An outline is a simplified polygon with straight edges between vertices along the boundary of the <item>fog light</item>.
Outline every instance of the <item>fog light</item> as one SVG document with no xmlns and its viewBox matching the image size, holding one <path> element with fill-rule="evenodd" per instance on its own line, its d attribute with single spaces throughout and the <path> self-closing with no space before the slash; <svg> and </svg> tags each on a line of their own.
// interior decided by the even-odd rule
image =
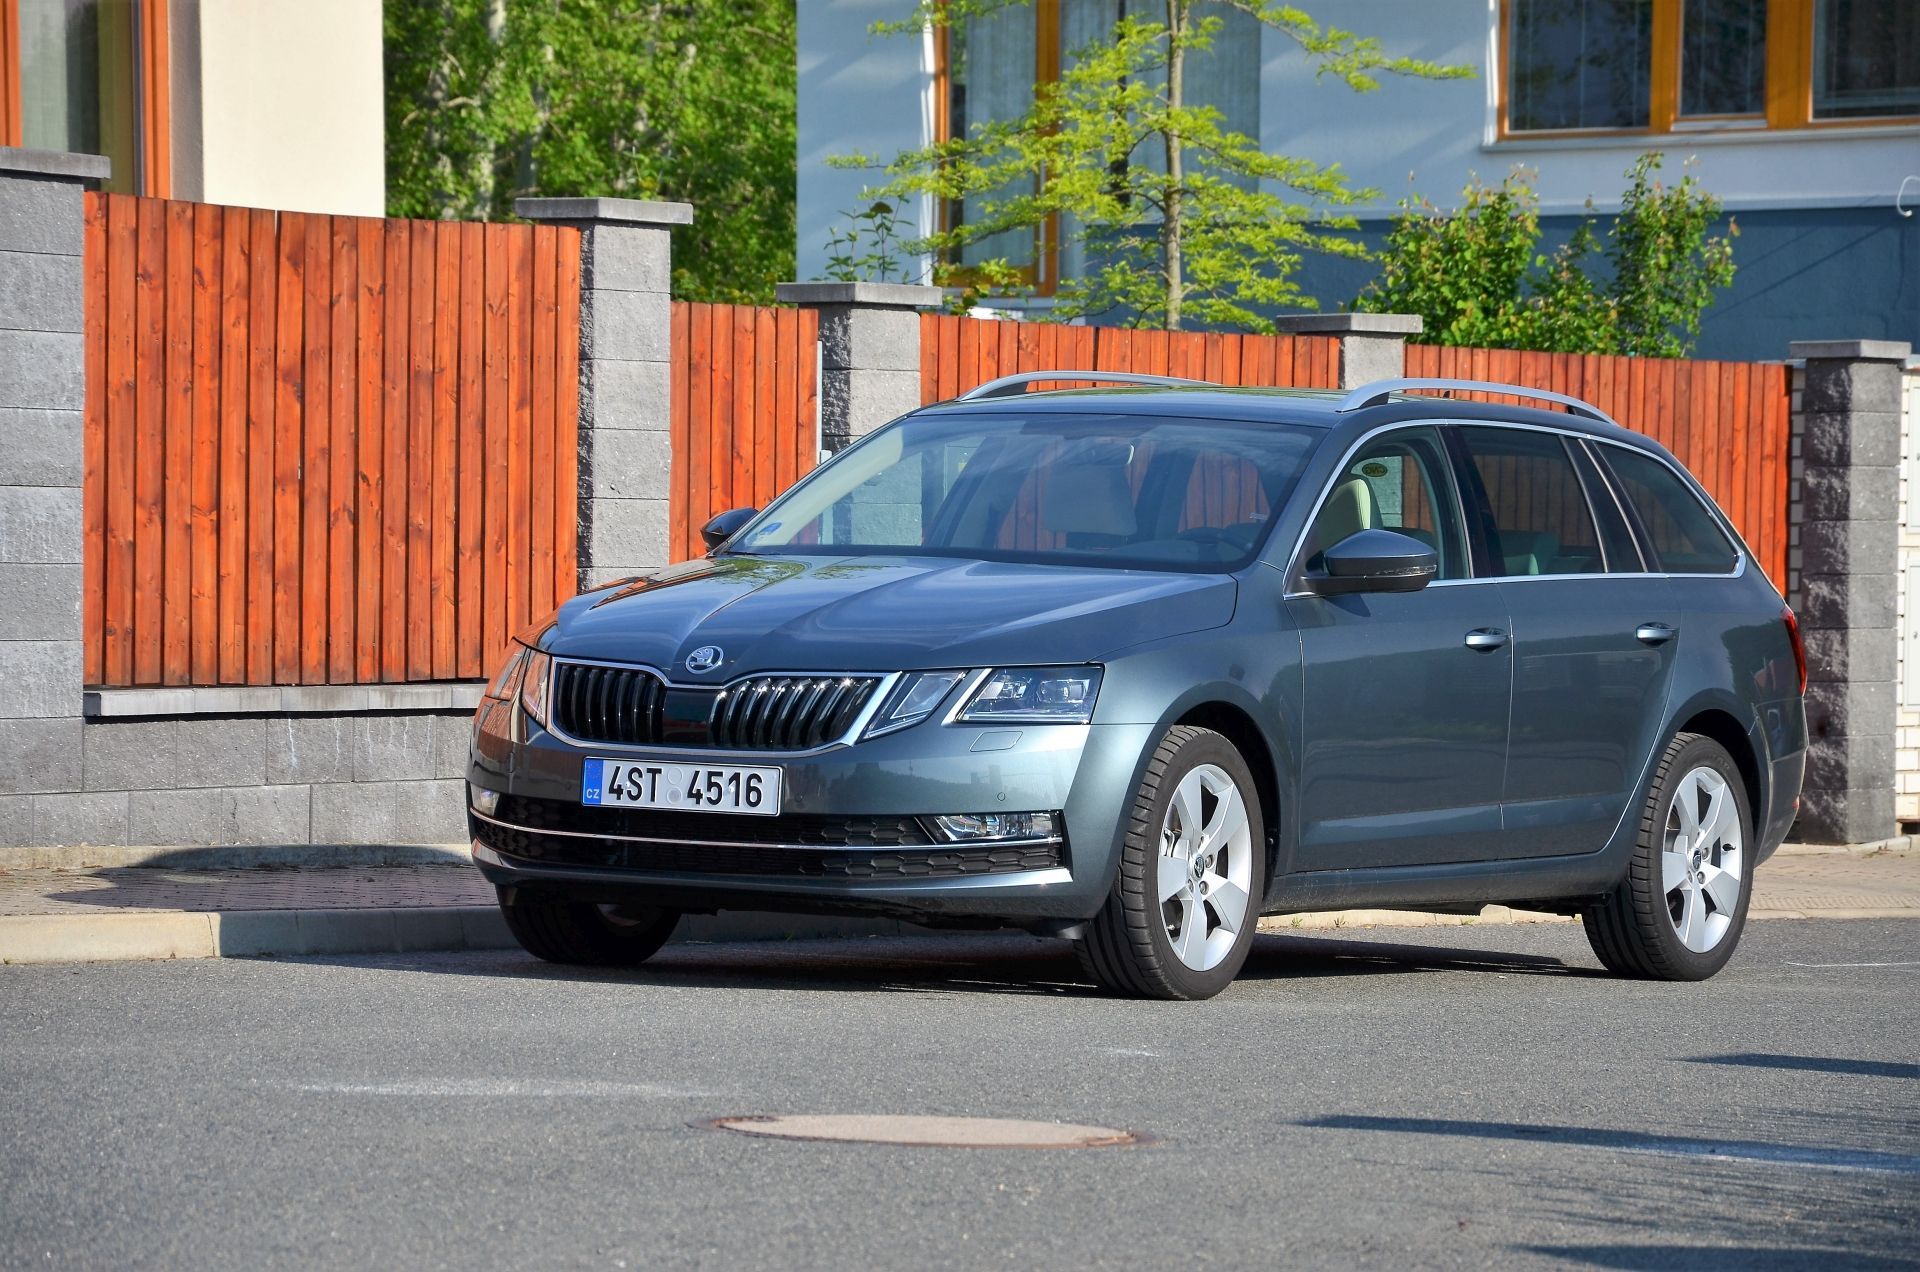
<svg viewBox="0 0 1920 1272">
<path fill-rule="evenodd" d="M 937 815 L 929 819 L 938 833 L 946 840 L 956 842 L 1047 839 L 1055 835 L 1053 814 L 1045 812 Z"/>
<path fill-rule="evenodd" d="M 469 784 L 470 800 L 473 810 L 490 817 L 496 813 L 501 797 L 501 793 Z"/>
</svg>

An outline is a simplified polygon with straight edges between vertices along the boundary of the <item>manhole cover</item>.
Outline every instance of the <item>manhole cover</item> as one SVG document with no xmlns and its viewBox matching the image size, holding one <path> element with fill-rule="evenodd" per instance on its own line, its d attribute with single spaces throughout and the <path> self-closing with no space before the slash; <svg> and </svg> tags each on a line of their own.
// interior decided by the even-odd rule
<svg viewBox="0 0 1920 1272">
<path fill-rule="evenodd" d="M 853 1114 L 849 1115 L 750 1115 L 714 1119 L 701 1125 L 755 1136 L 818 1141 L 860 1142 L 920 1146 L 1041 1149 L 1127 1146 L 1149 1142 L 1144 1134 L 1104 1127 L 1025 1120 L 965 1117 Z"/>
</svg>

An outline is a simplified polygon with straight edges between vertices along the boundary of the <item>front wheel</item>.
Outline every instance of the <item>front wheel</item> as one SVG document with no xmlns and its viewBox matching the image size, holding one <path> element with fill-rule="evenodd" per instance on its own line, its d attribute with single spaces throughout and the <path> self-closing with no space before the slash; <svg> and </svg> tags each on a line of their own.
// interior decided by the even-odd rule
<svg viewBox="0 0 1920 1272">
<path fill-rule="evenodd" d="M 1247 958 L 1257 923 L 1265 873 L 1265 830 L 1254 777 L 1237 749 L 1220 733 L 1189 726 L 1174 726 L 1159 742 L 1136 794 L 1118 873 L 1106 904 L 1074 945 L 1085 970 L 1102 985 L 1121 994 L 1168 999 L 1200 999 L 1214 996 L 1234 979 Z"/>
<path fill-rule="evenodd" d="M 596 966 L 633 966 L 646 961 L 666 943 L 678 921 L 679 912 L 651 907 L 614 906 L 580 901 L 524 887 L 502 888 L 498 890 L 502 912 L 510 932 L 527 952 L 550 963 Z"/>
<path fill-rule="evenodd" d="M 1614 890 L 1584 911 L 1583 920 L 1592 949 L 1608 969 L 1620 975 L 1675 981 L 1703 980 L 1715 974 L 1730 958 L 1743 929 L 1751 888 L 1751 817 L 1744 784 L 1729 752 L 1707 736 L 1681 733 L 1670 742 L 1656 770 L 1627 874 Z"/>
</svg>

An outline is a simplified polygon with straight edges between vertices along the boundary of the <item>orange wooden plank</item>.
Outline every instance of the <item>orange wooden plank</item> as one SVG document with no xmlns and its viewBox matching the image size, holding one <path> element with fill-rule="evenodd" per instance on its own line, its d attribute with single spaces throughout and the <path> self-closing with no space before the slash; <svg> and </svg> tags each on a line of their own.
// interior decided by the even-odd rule
<svg viewBox="0 0 1920 1272">
<path fill-rule="evenodd" d="M 412 230 L 408 222 L 395 219 L 384 223 L 384 296 L 382 308 L 382 380 L 381 537 L 380 678 L 388 683 L 405 680 L 408 670 L 410 639 L 409 627 L 411 511 L 411 424 Z"/>
<path fill-rule="evenodd" d="M 458 227 L 460 294 L 458 317 L 457 480 L 454 592 L 456 613 L 454 675 L 470 679 L 484 676 L 490 670 L 482 634 L 484 573 L 484 400 L 482 387 L 484 311 L 484 225 L 466 222 Z"/>
<path fill-rule="evenodd" d="M 135 483 L 138 429 L 138 393 L 136 346 L 138 271 L 138 205 L 130 195 L 103 195 L 107 216 L 106 362 L 107 370 L 105 519 L 106 523 L 103 683 L 130 686 L 134 675 L 134 604 L 136 565 Z"/>
<path fill-rule="evenodd" d="M 695 492 L 699 500 L 694 519 L 696 529 L 718 513 L 732 507 L 732 474 L 735 355 L 733 346 L 734 328 L 733 305 L 714 305 L 709 313 L 712 348 L 712 368 L 709 386 L 710 395 L 708 480 L 705 488 Z"/>
<path fill-rule="evenodd" d="M 755 433 L 757 417 L 756 394 L 758 375 L 757 325 L 753 306 L 737 305 L 732 308 L 734 355 L 731 454 L 730 460 L 729 507 L 744 507 L 754 504 Z"/>
<path fill-rule="evenodd" d="M 380 219 L 366 218 L 356 221 L 358 281 L 354 299 L 356 359 L 358 371 L 356 410 L 356 540 L 354 674 L 358 683 L 378 683 L 382 673 L 381 649 L 384 554 L 385 338 L 385 227 Z"/>
<path fill-rule="evenodd" d="M 193 204 L 170 201 L 162 203 L 165 219 L 163 430 L 164 470 L 162 492 L 162 683 L 183 686 L 191 680 L 191 562 L 194 437 Z"/>
<path fill-rule="evenodd" d="M 220 294 L 220 380 L 218 400 L 220 443 L 218 523 L 217 618 L 218 680 L 225 685 L 247 682 L 246 633 L 248 562 L 248 423 L 250 296 L 250 215 L 243 209 L 224 209 L 221 222 L 219 288 Z"/>
<path fill-rule="evenodd" d="M 506 604 L 508 627 L 517 633 L 536 617 L 530 611 L 529 553 L 531 538 L 529 482 L 538 478 L 530 474 L 532 421 L 531 357 L 532 311 L 532 227 L 512 226 L 507 241 L 508 428 L 507 481 L 507 538 Z"/>
<path fill-rule="evenodd" d="M 407 408 L 408 425 L 407 602 L 406 679 L 421 680 L 432 678 L 434 608 L 432 590 L 434 566 L 432 533 L 434 482 L 434 387 L 436 284 L 435 256 L 436 228 L 433 222 L 411 221 L 409 228 L 410 319 Z"/>
<path fill-rule="evenodd" d="M 556 301 L 555 572 L 555 602 L 567 600 L 580 589 L 578 528 L 579 474 L 579 395 L 581 284 L 581 236 L 577 229 L 562 226 L 558 231 L 559 272 Z"/>
<path fill-rule="evenodd" d="M 822 443 L 819 424 L 818 325 L 818 311 L 806 310 L 799 314 L 797 369 L 800 381 L 796 414 L 799 425 L 794 434 L 798 448 L 796 458 L 795 480 L 809 472 L 818 464 Z"/>
<path fill-rule="evenodd" d="M 691 374 L 691 306 L 686 302 L 672 302 L 670 309 L 670 397 L 669 430 L 670 469 L 669 480 L 669 559 L 675 563 L 689 558 L 690 552 L 688 541 L 688 477 L 692 459 L 690 404 L 688 387 Z"/>
<path fill-rule="evenodd" d="M 166 242 L 165 203 L 155 200 L 138 201 L 135 356 L 137 443 L 134 475 L 133 684 L 154 685 L 162 684 L 162 631 L 165 441 L 164 420 L 166 363 L 164 342 Z"/>
<path fill-rule="evenodd" d="M 277 465 L 278 343 L 280 251 L 277 218 L 270 211 L 247 212 L 249 287 L 247 341 L 247 489 L 246 682 L 261 685 L 275 683 L 275 656 Z"/>
<path fill-rule="evenodd" d="M 980 321 L 964 318 L 959 320 L 957 330 L 956 351 L 955 394 L 964 393 L 981 383 L 980 348 Z"/>
<path fill-rule="evenodd" d="M 1722 435 L 1731 442 L 1726 448 L 1729 461 L 1729 503 L 1735 524 L 1750 543 L 1755 537 L 1748 497 L 1747 477 L 1751 462 L 1750 445 L 1758 439 L 1748 414 L 1749 406 L 1747 366 L 1722 362 L 1721 369 Z"/>
<path fill-rule="evenodd" d="M 504 224 L 488 224 L 484 233 L 485 311 L 483 321 L 483 368 L 486 474 L 484 494 L 485 552 L 485 588 L 483 625 L 489 675 L 497 668 L 512 632 L 507 619 L 507 513 L 509 494 L 507 460 L 511 410 L 508 373 L 509 238 L 513 230 Z"/>
<path fill-rule="evenodd" d="M 776 372 L 785 372 L 786 366 L 777 339 L 775 311 L 769 308 L 757 308 L 752 312 L 755 330 L 753 460 L 753 506 L 764 509 L 781 490 L 777 480 L 775 398 Z"/>
<path fill-rule="evenodd" d="M 103 684 L 105 640 L 105 596 L 108 366 L 106 349 L 108 324 L 107 261 L 107 202 L 104 194 L 88 192 L 83 195 L 83 281 L 84 387 L 82 498 L 83 532 L 82 606 L 83 684 Z"/>
<path fill-rule="evenodd" d="M 937 315 L 923 312 L 920 316 L 920 399 L 923 406 L 937 401 L 938 361 L 938 336 Z"/>
<path fill-rule="evenodd" d="M 435 226 L 434 269 L 436 291 L 431 374 L 432 396 L 432 427 L 429 597 L 431 609 L 431 677 L 437 680 L 454 679 L 456 663 L 456 590 L 455 586 L 457 466 L 458 329 L 460 309 L 460 270 L 459 225 L 443 222 Z"/>
<path fill-rule="evenodd" d="M 190 684 L 201 685 L 219 684 L 219 512 L 221 461 L 219 398 L 221 372 L 220 285 L 221 208 L 203 203 L 190 205 L 192 220 L 191 279 L 192 346 L 191 365 L 192 422 L 190 576 Z"/>
<path fill-rule="evenodd" d="M 536 225 L 533 232 L 533 258 L 532 371 L 531 522 L 532 536 L 530 564 L 531 605 L 536 616 L 544 615 L 555 603 L 553 583 L 555 555 L 554 548 L 555 367 L 557 258 L 557 229 L 550 225 Z"/>
<path fill-rule="evenodd" d="M 301 611 L 303 602 L 301 540 L 303 385 L 302 345 L 309 241 L 307 217 L 285 212 L 279 216 L 279 236 L 274 471 L 274 546 L 273 599 L 274 621 L 274 684 L 299 683 L 301 670 Z"/>
<path fill-rule="evenodd" d="M 773 331 L 772 346 L 778 359 L 772 385 L 770 456 L 771 486 L 776 495 L 789 487 L 795 479 L 797 452 L 795 434 L 803 429 L 797 414 L 799 375 L 798 361 L 801 356 L 797 312 L 791 309 L 772 310 Z M 936 332 L 925 323 L 922 315 L 923 399 L 933 389 L 927 372 L 930 367 L 937 376 L 937 365 L 928 358 L 937 359 Z M 809 348 L 804 352 L 810 360 L 813 351 Z M 810 432 L 811 420 L 805 422 Z"/>
<path fill-rule="evenodd" d="M 359 467 L 358 413 L 360 377 L 358 331 L 360 279 L 358 226 L 355 218 L 334 217 L 331 227 L 332 260 L 329 307 L 329 451 L 330 463 L 327 523 L 327 680 L 332 683 L 352 683 L 357 679 L 356 634 L 357 579 L 356 532 L 359 507 L 358 475 Z"/>
<path fill-rule="evenodd" d="M 942 315 L 941 320 L 940 349 L 940 400 L 950 400 L 963 392 L 961 353 L 961 336 L 966 320 L 957 315 Z"/>
<path fill-rule="evenodd" d="M 304 382 L 302 388 L 303 423 L 301 517 L 301 602 L 299 634 L 301 684 L 319 684 L 328 681 L 331 480 L 332 474 L 331 394 L 332 290 L 331 217 L 310 213 L 306 218 L 306 244 L 303 311 Z"/>
</svg>

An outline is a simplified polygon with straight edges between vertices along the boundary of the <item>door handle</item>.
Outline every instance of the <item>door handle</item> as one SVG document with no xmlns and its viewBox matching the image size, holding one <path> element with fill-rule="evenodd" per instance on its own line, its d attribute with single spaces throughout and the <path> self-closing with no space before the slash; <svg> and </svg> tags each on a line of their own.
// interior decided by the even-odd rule
<svg viewBox="0 0 1920 1272">
<path fill-rule="evenodd" d="M 1481 652 L 1490 652 L 1504 647 L 1510 639 L 1509 635 L 1504 631 L 1492 628 L 1479 628 L 1466 633 L 1464 642 L 1467 648 Z"/>
<path fill-rule="evenodd" d="M 1636 639 L 1650 646 L 1663 644 L 1678 635 L 1676 629 L 1668 624 L 1653 622 L 1641 624 L 1635 631 Z"/>
</svg>

